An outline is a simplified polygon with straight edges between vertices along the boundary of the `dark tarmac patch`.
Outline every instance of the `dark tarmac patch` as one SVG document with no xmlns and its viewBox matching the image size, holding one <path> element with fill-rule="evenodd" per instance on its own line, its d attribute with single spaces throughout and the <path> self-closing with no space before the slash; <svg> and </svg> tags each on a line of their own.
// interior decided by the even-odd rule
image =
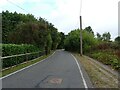
<svg viewBox="0 0 120 90">
<path fill-rule="evenodd" d="M 41 81 L 37 86 L 37 88 L 58 88 L 62 86 L 63 80 L 61 77 L 57 76 L 50 75 L 48 76 Z"/>
</svg>

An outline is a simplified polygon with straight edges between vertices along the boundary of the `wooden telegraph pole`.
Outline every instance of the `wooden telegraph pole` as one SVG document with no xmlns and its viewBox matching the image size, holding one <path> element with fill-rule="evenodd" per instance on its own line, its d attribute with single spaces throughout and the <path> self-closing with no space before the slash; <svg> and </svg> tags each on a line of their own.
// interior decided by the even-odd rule
<svg viewBox="0 0 120 90">
<path fill-rule="evenodd" d="M 81 0 L 80 9 L 80 55 L 82 56 L 83 55 L 82 44 L 82 17 L 81 13 L 82 7 L 82 0 Z"/>
<path fill-rule="evenodd" d="M 81 57 L 83 53 L 82 46 L 82 16 L 80 16 L 80 53 Z"/>
</svg>

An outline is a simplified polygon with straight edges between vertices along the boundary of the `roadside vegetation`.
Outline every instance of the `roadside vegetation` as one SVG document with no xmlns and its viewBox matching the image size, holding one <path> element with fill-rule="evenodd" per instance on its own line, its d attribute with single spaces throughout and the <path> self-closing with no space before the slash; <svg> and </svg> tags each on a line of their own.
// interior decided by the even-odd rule
<svg viewBox="0 0 120 90">
<path fill-rule="evenodd" d="M 41 53 L 27 55 L 16 57 L 2 59 L 2 62 L 3 76 L 17 70 L 34 63 L 35 62 L 39 61 L 39 59 L 32 61 L 32 59 L 34 59 L 40 56 L 42 56 L 44 57 L 40 58 L 40 60 L 48 56 L 43 56 L 44 55 L 48 55 L 51 53 L 52 49 L 53 51 L 57 49 L 63 49 L 64 47 L 64 41 L 65 37 L 64 33 L 60 32 L 58 32 L 58 30 L 53 24 L 49 22 L 45 19 L 41 17 L 37 18 L 35 17 L 31 14 L 23 14 L 15 12 L 9 12 L 8 10 L 6 11 L 2 11 L 2 44 L 0 44 L 0 47 L 2 47 L 2 57 L 5 57 L 13 55 L 17 55 L 22 54 L 40 52 L 41 50 Z M 5 68 L 10 68 L 8 69 L 4 71 Z M 24 64 L 21 64 L 25 62 L 28 62 Z"/>
<path fill-rule="evenodd" d="M 115 38 L 116 39 L 112 41 L 111 38 L 111 34 L 108 32 L 106 32 L 101 35 L 98 33 L 95 35 L 91 27 L 89 26 L 82 30 L 83 48 L 83 56 L 80 56 L 80 30 L 78 29 L 73 30 L 69 33 L 68 34 L 64 42 L 65 48 L 65 50 L 72 52 L 73 52 L 74 56 L 79 60 L 81 64 L 85 69 L 89 76 L 94 88 L 119 88 L 119 79 L 120 61 L 120 38 L 119 36 Z M 95 61 L 102 63 L 102 65 L 98 64 L 99 63 L 92 62 Z M 88 56 L 92 58 L 90 59 L 87 57 L 85 56 Z M 116 72 L 116 75 L 112 73 Z M 103 65 L 105 65 L 105 68 L 102 67 L 104 67 Z M 107 65 L 107 69 L 106 67 Z"/>
<path fill-rule="evenodd" d="M 66 35 L 62 32 L 58 32 L 58 30 L 53 24 L 49 22 L 45 19 L 41 17 L 37 18 L 30 14 L 23 14 L 15 12 L 14 13 L 7 11 L 3 11 L 2 14 L 2 46 L 2 57 L 7 56 L 9 56 L 19 54 L 30 53 L 40 51 L 45 51 L 46 54 L 50 54 L 51 50 L 61 49 L 65 49 L 67 51 L 75 52 L 79 53 L 80 49 L 80 30 L 78 29 L 73 30 Z M 118 70 L 116 71 L 120 70 L 120 38 L 119 36 L 114 39 L 116 40 L 111 41 L 111 36 L 110 32 L 106 32 L 101 35 L 99 33 L 95 34 L 90 26 L 89 26 L 82 30 L 83 40 L 83 54 L 93 58 L 98 61 L 109 66 L 113 69 Z M 7 60 L 3 60 L 3 68 L 4 68 L 15 65 L 20 65 L 20 68 L 24 66 L 29 65 L 29 63 L 26 64 L 26 63 L 21 66 L 21 63 L 26 62 L 25 59 L 25 57 L 20 57 L 18 58 L 12 58 Z M 37 57 L 39 55 L 35 56 L 36 55 L 33 56 L 31 55 L 29 60 L 33 59 L 33 57 Z M 6 71 L 8 71 L 7 74 L 12 70 L 14 71 L 13 67 L 10 67 L 12 68 Z M 32 62 L 34 61 L 30 61 L 30 63 Z M 7 75 L 5 74 L 3 73 L 3 75 Z M 14 69 L 17 70 L 19 69 Z"/>
<path fill-rule="evenodd" d="M 2 55 L 4 57 L 8 56 L 17 55 L 29 53 L 34 53 L 30 55 L 25 56 L 27 55 L 24 55 L 16 57 L 6 58 L 2 60 L 2 67 L 3 69 L 11 66 L 17 65 L 26 61 L 31 60 L 41 55 L 39 55 L 40 53 L 36 53 L 34 52 L 39 52 L 40 51 L 39 48 L 36 47 L 32 45 L 24 44 L 19 45 L 15 44 L 2 44 L 2 48 L 3 52 Z M 43 52 L 45 51 L 41 51 L 41 54 Z"/>
<path fill-rule="evenodd" d="M 114 41 L 111 41 L 111 36 L 109 32 L 106 33 L 106 32 L 101 35 L 98 33 L 97 32 L 97 37 L 95 37 L 95 35 L 91 27 L 90 26 L 86 27 L 83 31 L 82 29 L 83 41 L 83 54 L 91 57 L 103 63 L 104 64 L 108 65 L 112 68 L 116 70 L 120 70 L 120 62 L 119 64 L 120 60 L 120 37 L 116 37 Z M 64 44 L 65 42 L 65 50 L 74 52 L 78 52 L 79 54 L 80 50 L 80 30 L 78 29 L 71 31 L 66 38 Z"/>
<path fill-rule="evenodd" d="M 40 17 L 39 18 L 35 18 L 33 15 L 29 14 L 23 14 L 15 12 L 14 13 L 7 11 L 3 11 L 2 14 L 2 43 L 5 44 L 30 44 L 35 46 L 41 49 L 42 50 L 44 50 L 46 47 L 47 52 L 49 53 L 51 49 L 54 50 L 58 48 L 63 48 L 63 45 L 61 45 L 64 40 L 64 35 L 65 37 L 64 33 L 60 32 L 58 32 L 58 30 L 53 24 L 49 22 L 45 19 Z"/>
<path fill-rule="evenodd" d="M 90 82 L 91 81 L 94 88 L 112 88 L 116 90 L 119 90 L 115 88 L 118 88 L 119 81 L 118 80 L 118 75 L 114 75 L 110 72 L 104 68 L 99 64 L 92 61 L 92 60 L 85 56 L 80 56 L 80 54 L 74 53 L 74 55 L 77 59 L 78 61 L 79 59 L 81 63 L 84 68 L 88 74 L 90 78 Z"/>
<path fill-rule="evenodd" d="M 48 57 L 53 54 L 54 51 L 51 51 L 51 53 L 47 55 L 44 55 L 40 57 L 29 61 L 30 60 L 23 62 L 25 63 L 21 63 L 12 67 L 10 67 L 6 69 L 2 70 L 2 74 L 1 73 L 0 75 L 1 75 L 3 76 L 2 77 L 9 74 L 21 69 L 36 63 L 39 62 L 44 59 Z M 0 76 L 0 77 L 1 77 L 1 76 Z"/>
</svg>

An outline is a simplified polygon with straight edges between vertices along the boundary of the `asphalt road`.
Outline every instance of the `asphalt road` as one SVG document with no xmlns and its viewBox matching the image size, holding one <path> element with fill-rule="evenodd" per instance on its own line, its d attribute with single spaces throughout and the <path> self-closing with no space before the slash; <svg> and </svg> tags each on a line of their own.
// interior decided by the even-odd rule
<svg viewBox="0 0 120 90">
<path fill-rule="evenodd" d="M 84 79 L 84 73 L 82 77 L 81 73 L 83 73 L 83 71 L 80 72 L 80 69 L 77 64 L 75 59 L 71 54 L 71 53 L 61 50 L 57 50 L 52 56 L 37 64 L 21 71 L 8 77 L 2 79 L 2 84 L 3 88 L 85 88 L 89 80 L 88 81 L 85 77 Z M 85 79 L 85 83 L 84 81 Z"/>
</svg>

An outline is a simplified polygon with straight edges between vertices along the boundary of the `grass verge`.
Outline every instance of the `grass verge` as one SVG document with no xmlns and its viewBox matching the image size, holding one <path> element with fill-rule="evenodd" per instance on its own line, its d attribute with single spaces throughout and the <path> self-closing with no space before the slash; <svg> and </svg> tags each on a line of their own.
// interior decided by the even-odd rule
<svg viewBox="0 0 120 90">
<path fill-rule="evenodd" d="M 51 51 L 51 53 L 47 55 L 44 55 L 36 59 L 29 61 L 28 62 L 17 65 L 14 67 L 12 67 L 8 69 L 2 71 L 2 77 L 14 72 L 21 69 L 33 64 L 34 64 L 48 57 L 54 53 L 54 51 Z M 0 75 L 0 77 L 1 77 L 1 76 Z"/>
<path fill-rule="evenodd" d="M 81 63 L 85 69 L 89 76 L 92 83 L 95 88 L 118 88 L 118 78 L 113 75 L 105 70 L 95 63 L 87 58 L 88 57 L 81 56 L 78 54 L 74 54 L 75 57 L 79 60 L 80 60 Z"/>
</svg>

